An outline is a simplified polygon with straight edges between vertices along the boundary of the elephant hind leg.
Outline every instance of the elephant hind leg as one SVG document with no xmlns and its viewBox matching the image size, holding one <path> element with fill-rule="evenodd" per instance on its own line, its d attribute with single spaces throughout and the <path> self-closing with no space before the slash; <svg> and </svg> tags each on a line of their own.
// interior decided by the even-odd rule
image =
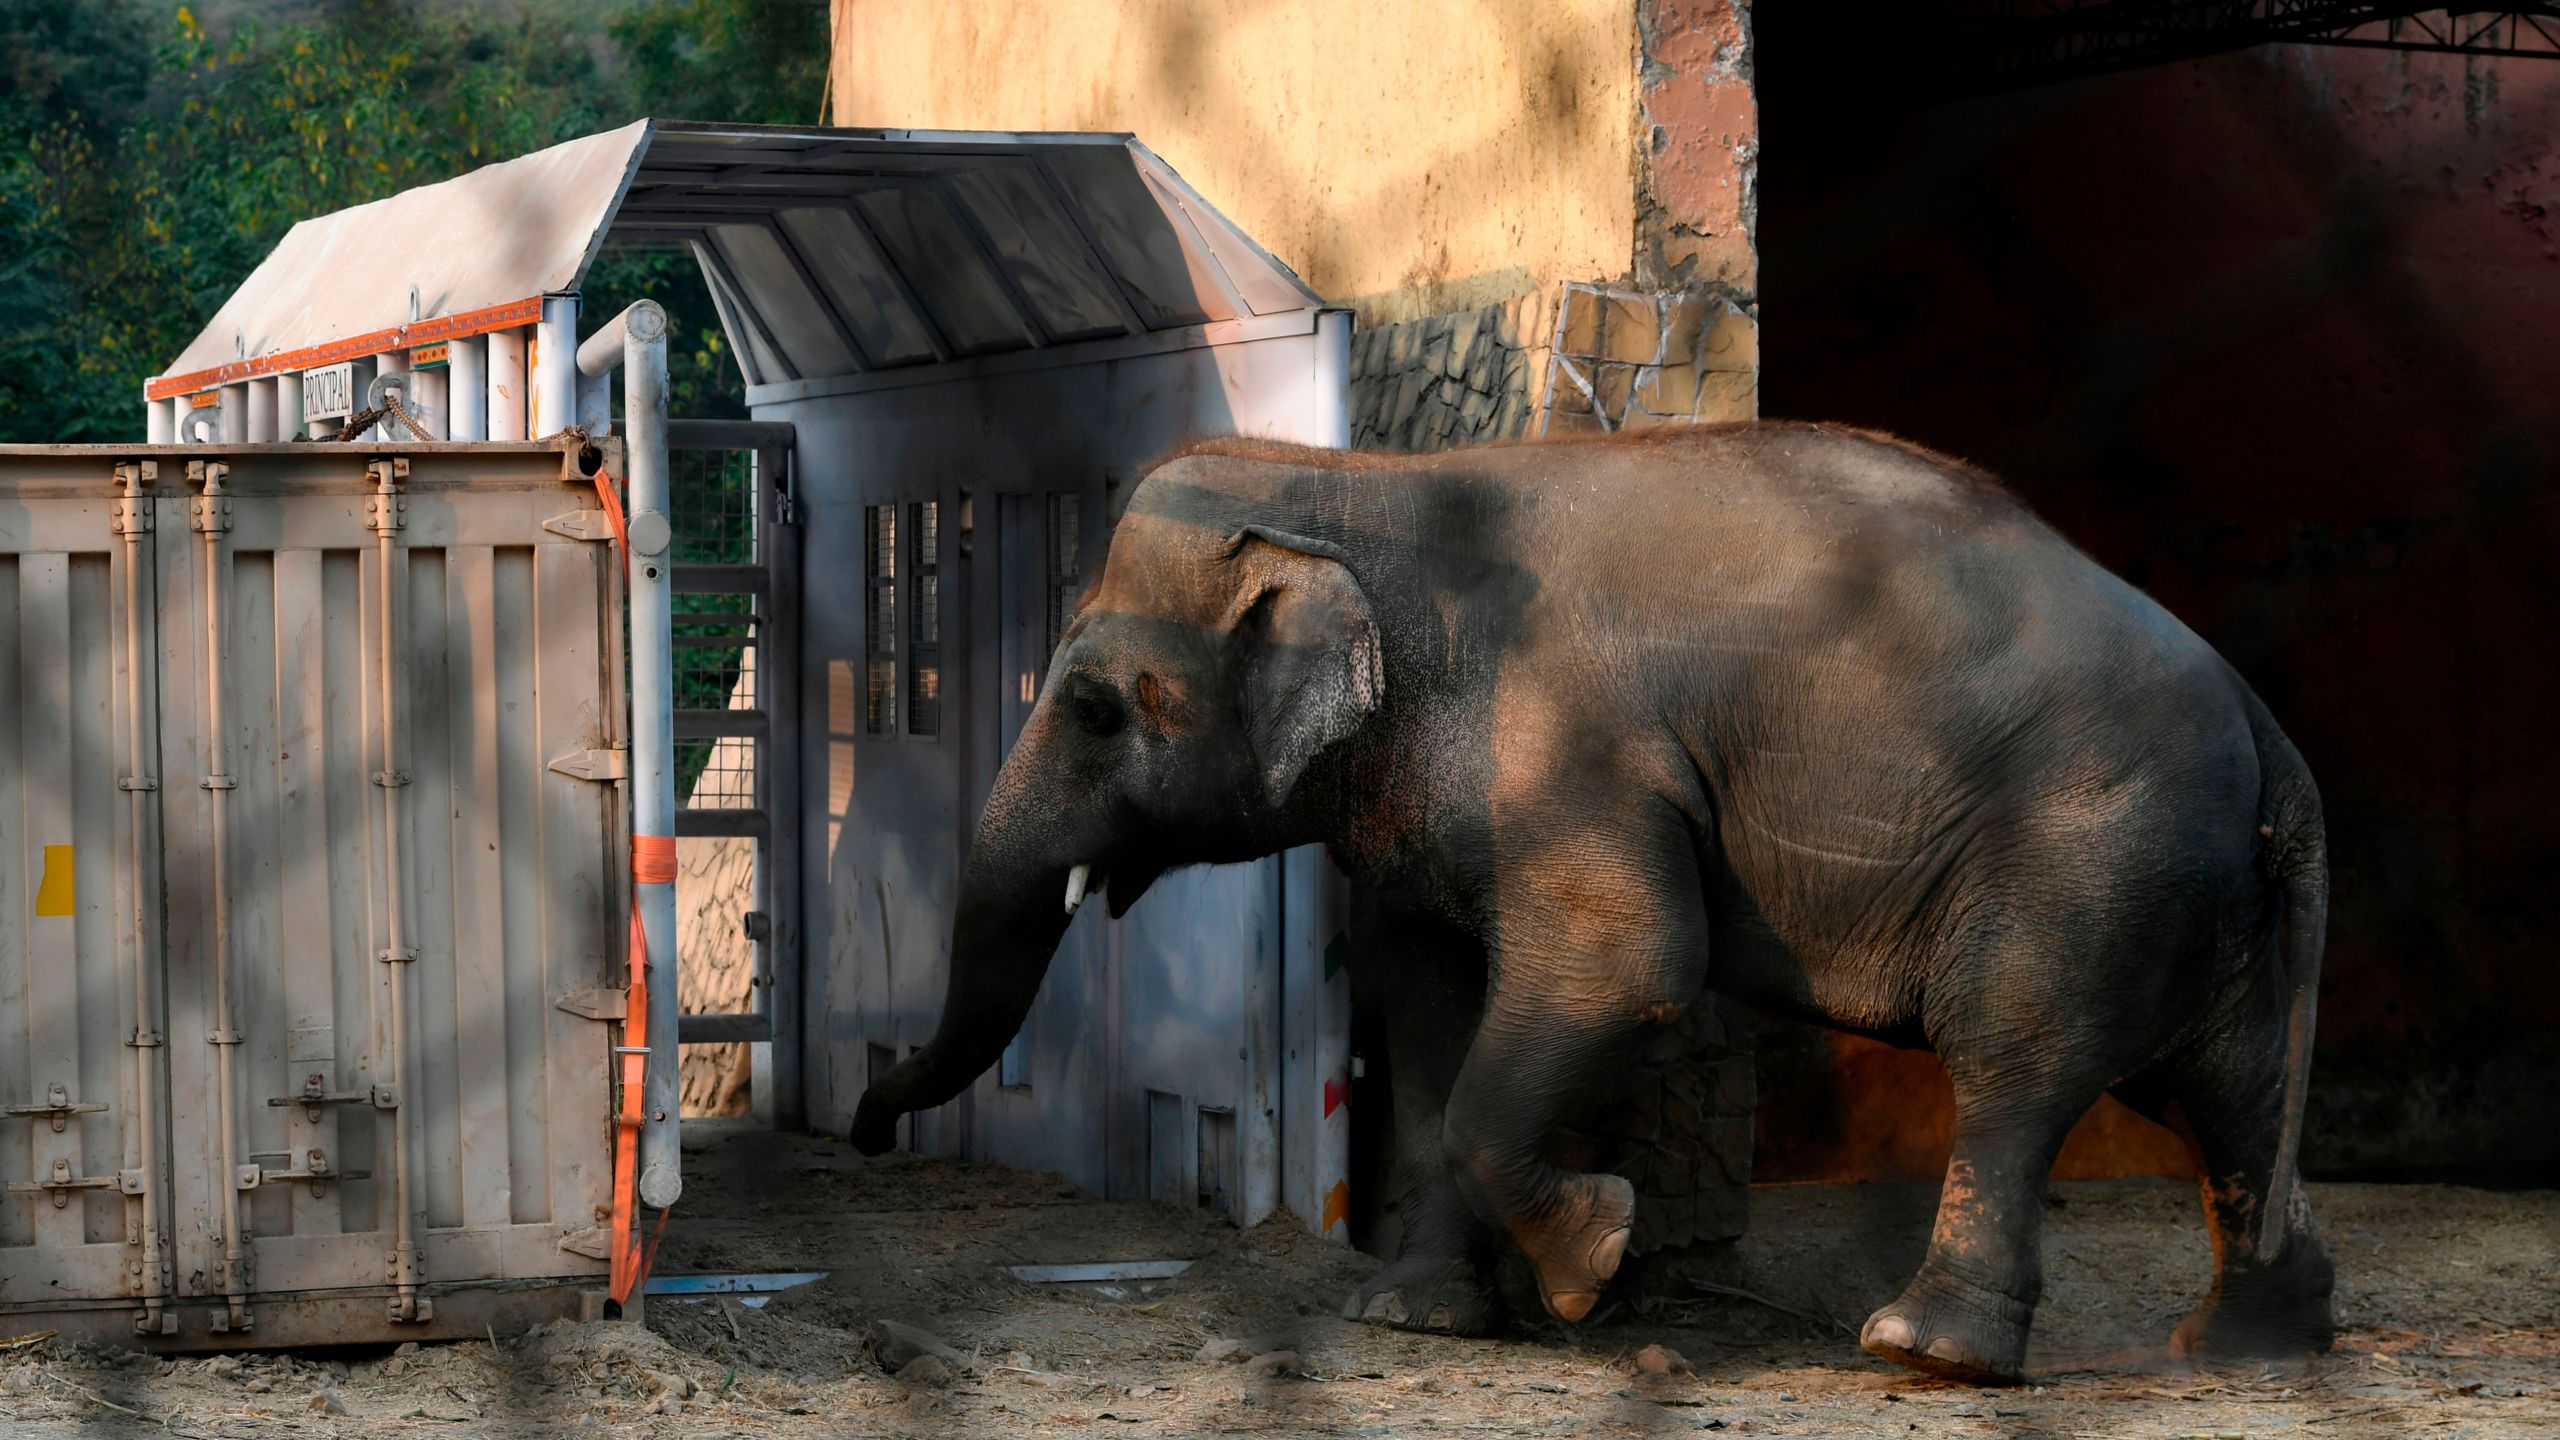
<svg viewBox="0 0 2560 1440">
<path fill-rule="evenodd" d="M 2181 1354 L 2222 1358 L 2293 1358 L 2328 1351 L 2334 1339 L 2333 1267 L 2297 1172 L 2283 1188 L 2289 1199 L 2269 1253 L 2260 1251 L 2261 1218 L 2275 1179 L 2285 1096 L 2285 1001 L 2269 971 L 2226 1025 L 2170 1064 L 2169 1080 L 2196 1140 L 2204 1211 L 2217 1259 L 2215 1280 L 2204 1302 L 2176 1329 L 2171 1344 Z"/>
</svg>

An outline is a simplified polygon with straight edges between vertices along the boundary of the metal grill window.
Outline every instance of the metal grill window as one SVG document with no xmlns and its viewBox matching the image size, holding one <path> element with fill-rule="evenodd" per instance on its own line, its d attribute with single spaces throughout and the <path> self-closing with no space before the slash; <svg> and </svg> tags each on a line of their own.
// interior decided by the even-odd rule
<svg viewBox="0 0 2560 1440">
<path fill-rule="evenodd" d="M 896 658 L 898 634 L 897 601 L 897 507 L 893 505 L 865 506 L 866 536 L 865 568 L 867 596 L 865 734 L 894 735 L 896 727 Z"/>
<path fill-rule="evenodd" d="M 938 502 L 926 501 L 909 504 L 909 529 L 913 544 L 912 563 L 913 588 L 908 679 L 908 730 L 916 736 L 934 736 L 939 734 L 939 599 Z"/>
<path fill-rule="evenodd" d="M 1043 657 L 1054 656 L 1081 590 L 1081 535 L 1080 496 L 1071 492 L 1059 492 L 1048 495 L 1048 585 L 1047 646 Z"/>
</svg>

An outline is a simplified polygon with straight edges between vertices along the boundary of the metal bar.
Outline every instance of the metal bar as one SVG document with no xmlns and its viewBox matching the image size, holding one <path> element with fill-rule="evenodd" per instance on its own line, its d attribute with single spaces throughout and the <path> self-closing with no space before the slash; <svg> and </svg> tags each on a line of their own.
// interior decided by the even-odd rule
<svg viewBox="0 0 2560 1440">
<path fill-rule="evenodd" d="M 825 1279 L 830 1272 L 780 1272 L 757 1274 L 700 1274 L 652 1276 L 644 1285 L 644 1293 L 655 1295 L 767 1294 L 800 1287 Z"/>
<path fill-rule="evenodd" d="M 156 476 L 156 464 L 141 461 L 117 467 L 122 492 L 116 507 L 116 528 L 123 542 L 124 774 L 119 782 L 128 803 L 124 875 L 131 926 L 133 1027 L 128 1044 L 133 1052 L 134 1166 L 140 1213 L 142 1314 L 133 1322 L 136 1333 L 159 1336 L 176 1333 L 176 1317 L 165 1310 L 165 1299 L 173 1284 L 169 1236 L 164 1233 L 159 1098 L 165 1093 L 165 1052 L 153 1002 L 159 988 L 152 957 L 149 900 L 143 878 L 146 835 L 151 808 L 147 798 L 158 782 L 146 773 L 142 707 L 143 668 L 153 657 L 142 641 L 144 536 L 154 528 L 145 488 Z"/>
<path fill-rule="evenodd" d="M 393 1135 L 394 1246 L 389 1267 L 394 1293 L 388 1312 L 393 1323 L 412 1323 L 432 1318 L 432 1302 L 421 1295 L 422 1265 L 417 1242 L 410 1068 L 406 1008 L 411 953 L 407 949 L 402 847 L 405 815 L 400 795 L 409 778 L 400 771 L 400 635 L 398 623 L 398 533 L 404 521 L 400 482 L 407 470 L 406 460 L 377 460 L 370 463 L 377 489 L 369 502 L 368 523 L 376 534 L 377 646 L 373 667 L 379 710 L 380 769 L 373 778 L 382 795 L 385 948 L 379 959 L 388 966 L 387 1070 L 392 1077 L 394 1105 L 388 1107 Z"/>
<path fill-rule="evenodd" d="M 688 1014 L 679 1016 L 677 1022 L 677 1039 L 679 1044 L 688 1045 L 765 1042 L 773 1037 L 774 1027 L 772 1016 L 760 1013 L 736 1013 L 732 1014 Z"/>
<path fill-rule="evenodd" d="M 725 838 L 748 837 L 762 838 L 772 832 L 766 812 L 752 809 L 686 809 L 675 814 L 675 834 L 682 838 L 701 837 Z"/>
<path fill-rule="evenodd" d="M 670 450 L 761 450 L 775 447 L 786 452 L 793 443 L 795 429 L 789 422 L 671 418 L 668 423 L 668 445 Z"/>
<path fill-rule="evenodd" d="M 801 610 L 800 504 L 792 479 L 793 433 L 788 426 L 775 425 L 783 433 L 756 453 L 761 531 L 758 549 L 771 574 L 771 587 L 758 607 L 762 623 L 755 652 L 760 702 L 774 723 L 761 749 L 764 766 L 762 804 L 772 818 L 762 846 L 764 890 L 769 922 L 765 944 L 769 983 L 763 1008 L 773 1021 L 768 1073 L 771 1125 L 787 1131 L 805 1128 L 803 1011 L 805 992 L 802 898 L 803 839 L 800 824 L 803 726 L 800 714 Z"/>
<path fill-rule="evenodd" d="M 674 736 L 679 739 L 744 737 L 762 739 L 771 733 L 772 726 L 768 713 L 761 710 L 710 710 L 682 709 L 674 712 Z"/>
<path fill-rule="evenodd" d="M 770 586 L 766 567 L 754 564 L 687 564 L 674 569 L 672 583 L 675 594 L 764 594 Z"/>
<path fill-rule="evenodd" d="M 239 1094 L 235 1055 L 242 1038 L 232 1011 L 229 799 L 236 782 L 229 768 L 227 697 L 228 622 L 224 584 L 224 536 L 229 530 L 229 502 L 222 485 L 230 467 L 222 462 L 193 462 L 190 478 L 202 481 L 194 506 L 193 527 L 202 538 L 206 711 L 205 753 L 208 772 L 201 782 L 209 797 L 211 999 L 214 1023 L 207 1041 L 215 1047 L 217 1130 L 222 1170 L 216 1181 L 220 1194 L 223 1312 L 210 1323 L 216 1334 L 251 1328 L 247 1247 L 240 1202 Z M 251 381 L 253 399 L 262 383 Z M 272 430 L 272 407 L 266 418 Z"/>
<path fill-rule="evenodd" d="M 1172 1260 L 1019 1265 L 1006 1267 L 1013 1278 L 1029 1283 L 1098 1283 L 1102 1282 L 1169 1279 L 1188 1271 L 1194 1261 Z"/>
<path fill-rule="evenodd" d="M 629 549 L 632 805 L 634 845 L 677 835 L 673 727 L 671 524 L 667 428 L 668 388 L 665 312 L 652 301 L 636 302 L 609 327 L 624 334 L 625 442 L 630 504 Z M 641 1202 L 661 1211 L 677 1203 L 682 1191 L 679 1082 L 679 992 L 675 884 L 670 880 L 636 884 L 635 895 L 643 929 L 648 987 L 647 1044 L 638 1190 Z"/>
<path fill-rule="evenodd" d="M 488 392 L 487 377 L 488 342 L 485 337 L 461 337 L 448 342 L 448 401 L 447 438 L 454 441 L 482 441 L 487 439 Z"/>
</svg>

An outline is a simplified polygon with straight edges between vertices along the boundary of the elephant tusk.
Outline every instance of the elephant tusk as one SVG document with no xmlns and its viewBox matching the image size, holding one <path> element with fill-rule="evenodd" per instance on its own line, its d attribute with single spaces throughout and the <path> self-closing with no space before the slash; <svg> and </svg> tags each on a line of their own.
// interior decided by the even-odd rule
<svg viewBox="0 0 2560 1440">
<path fill-rule="evenodd" d="M 1071 869 L 1066 882 L 1064 909 L 1069 916 L 1075 914 L 1085 898 L 1091 866 L 1079 863 Z"/>
</svg>

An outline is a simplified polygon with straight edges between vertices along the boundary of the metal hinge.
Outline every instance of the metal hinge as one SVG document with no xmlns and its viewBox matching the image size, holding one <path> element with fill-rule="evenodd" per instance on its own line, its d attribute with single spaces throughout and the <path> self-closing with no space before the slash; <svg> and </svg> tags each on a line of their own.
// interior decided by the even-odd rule
<svg viewBox="0 0 2560 1440">
<path fill-rule="evenodd" d="M 565 1252 L 596 1260 L 610 1260 L 612 1248 L 611 1230 L 602 1224 L 565 1233 L 558 1241 L 558 1248 Z"/>
<path fill-rule="evenodd" d="M 556 1003 L 556 1009 L 594 1021 L 619 1021 L 628 1017 L 628 993 L 624 990 L 601 986 L 571 990 L 562 995 Z"/>
<path fill-rule="evenodd" d="M 617 747 L 609 749 L 586 749 L 567 752 L 550 761 L 548 769 L 574 778 L 600 783 L 618 782 L 628 777 L 628 749 Z"/>
<path fill-rule="evenodd" d="M 396 1094 L 391 1088 L 378 1086 L 369 1089 L 343 1092 L 326 1091 L 323 1074 L 306 1073 L 305 1084 L 300 1094 L 268 1098 L 268 1108 L 280 1108 L 297 1105 L 305 1107 L 307 1118 L 315 1124 L 319 1120 L 321 1107 L 345 1104 L 362 1104 L 385 1110 L 397 1108 Z"/>
<path fill-rule="evenodd" d="M 115 1189 L 119 1187 L 119 1178 L 115 1176 L 75 1176 L 68 1158 L 55 1158 L 46 1178 L 33 1181 L 11 1182 L 5 1187 L 9 1193 L 26 1193 L 51 1192 L 56 1209 L 66 1208 L 71 1191 L 85 1189 Z"/>
<path fill-rule="evenodd" d="M 541 526 L 544 530 L 583 542 L 600 542 L 615 539 L 610 522 L 601 509 L 587 508 L 569 512 L 543 521 Z"/>
<path fill-rule="evenodd" d="M 368 1170 L 339 1171 L 329 1168 L 324 1149 L 312 1148 L 305 1152 L 306 1162 L 303 1168 L 296 1170 L 269 1170 L 257 1164 L 240 1165 L 235 1178 L 236 1188 L 246 1191 L 259 1188 L 262 1184 L 309 1182 L 314 1196 L 323 1195 L 330 1181 L 370 1179 L 373 1173 Z M 290 1152 L 253 1152 L 253 1159 L 271 1154 L 280 1159 L 290 1159 Z"/>
<path fill-rule="evenodd" d="M 72 1101 L 66 1087 L 60 1084 L 48 1085 L 46 1104 L 13 1106 L 0 1113 L 11 1117 L 49 1119 L 53 1133 L 63 1133 L 70 1117 L 77 1114 L 103 1112 L 109 1107 L 102 1103 L 77 1103 Z"/>
</svg>

